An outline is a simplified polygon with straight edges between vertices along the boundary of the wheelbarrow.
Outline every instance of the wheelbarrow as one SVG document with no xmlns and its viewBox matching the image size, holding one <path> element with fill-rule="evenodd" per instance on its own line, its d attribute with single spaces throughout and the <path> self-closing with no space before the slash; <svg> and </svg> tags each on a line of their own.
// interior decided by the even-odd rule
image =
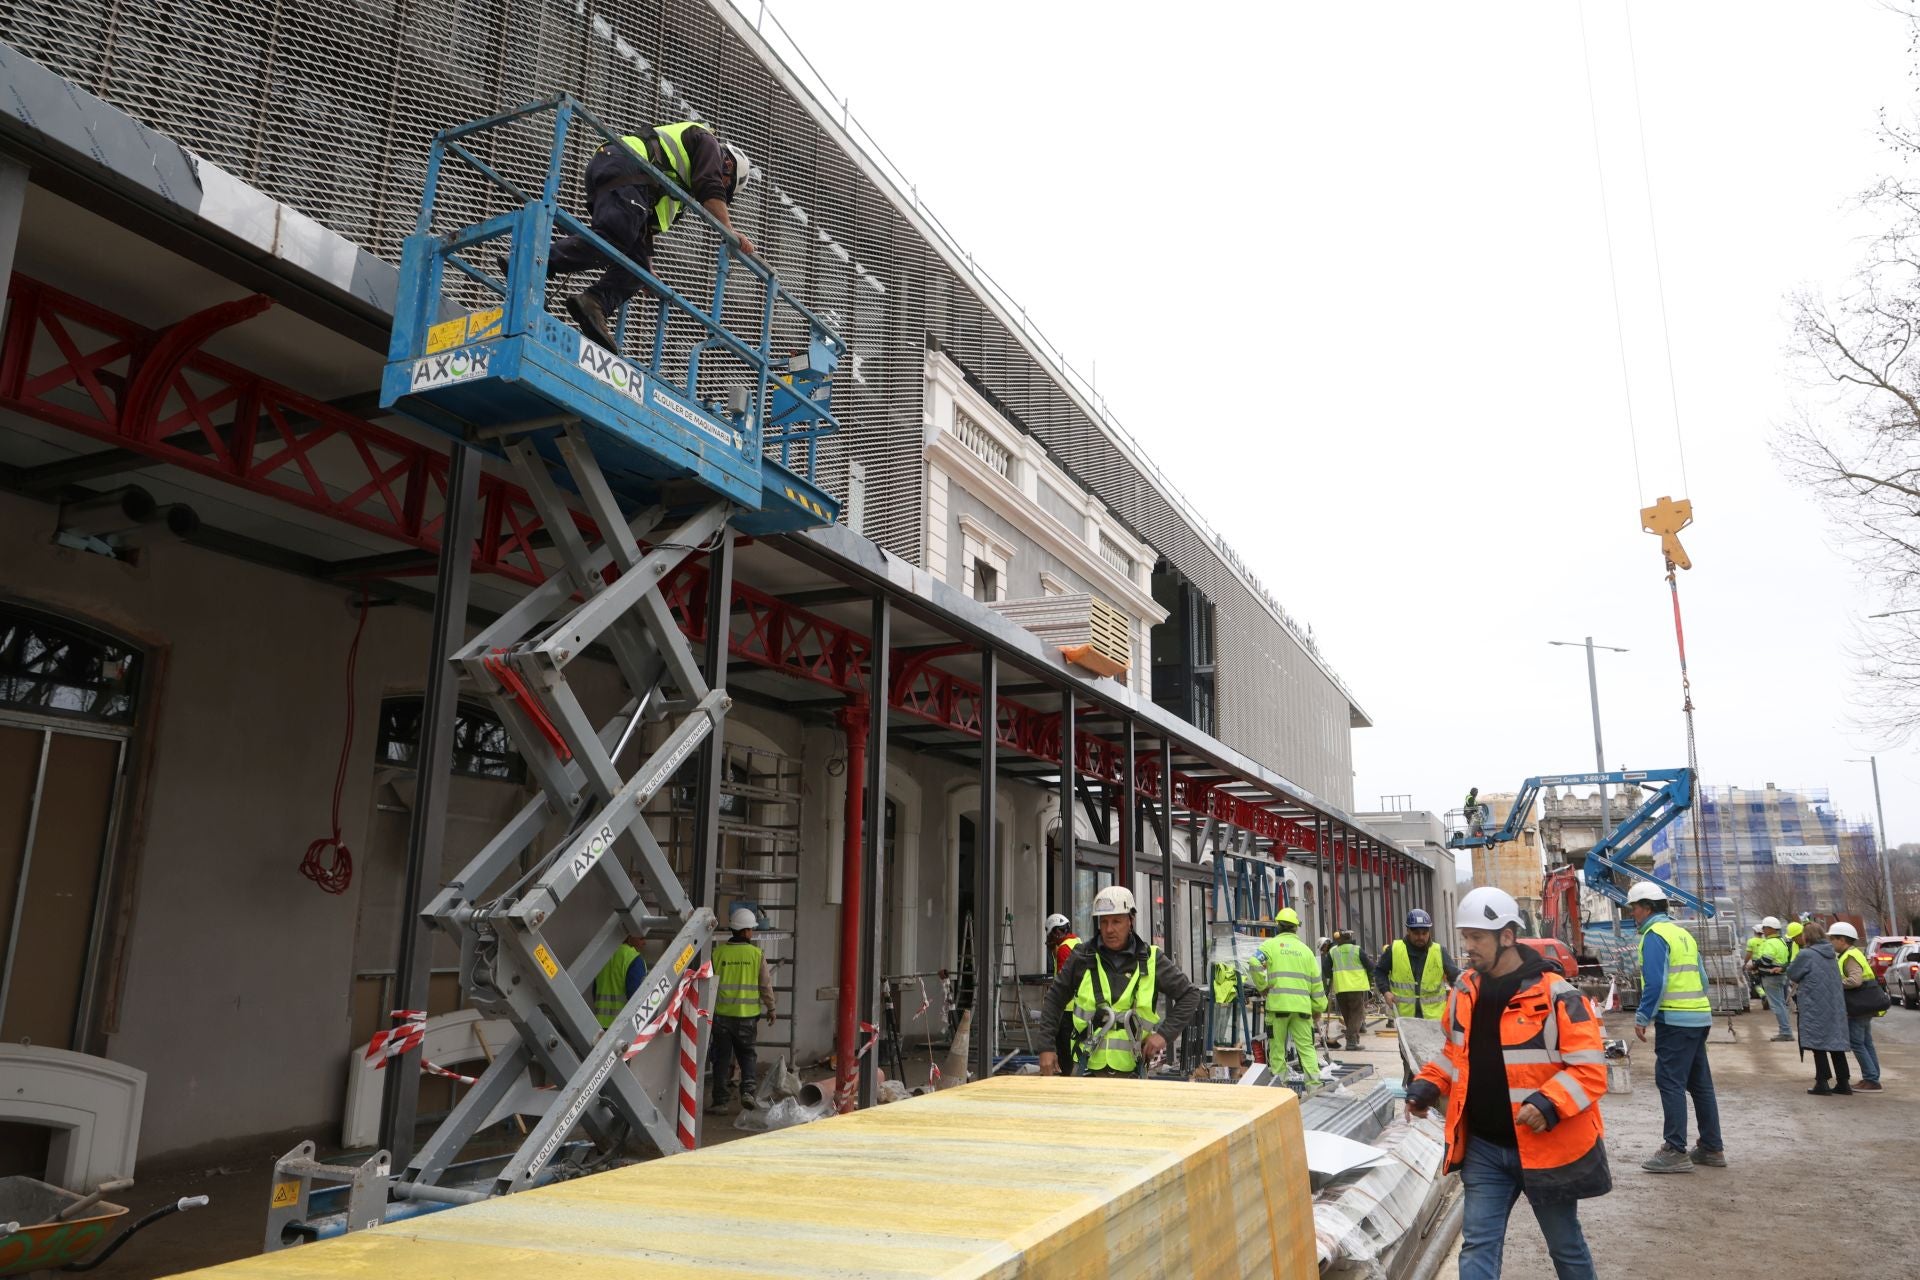
<svg viewBox="0 0 1920 1280">
<path fill-rule="evenodd" d="M 0 1278 L 42 1272 L 91 1270 L 116 1252 L 130 1237 L 162 1218 L 207 1204 L 208 1196 L 185 1197 L 150 1212 L 121 1233 L 91 1258 L 86 1257 L 106 1240 L 116 1220 L 129 1213 L 127 1208 L 101 1198 L 106 1194 L 133 1186 L 127 1178 L 105 1183 L 86 1196 L 25 1176 L 0 1177 Z"/>
</svg>

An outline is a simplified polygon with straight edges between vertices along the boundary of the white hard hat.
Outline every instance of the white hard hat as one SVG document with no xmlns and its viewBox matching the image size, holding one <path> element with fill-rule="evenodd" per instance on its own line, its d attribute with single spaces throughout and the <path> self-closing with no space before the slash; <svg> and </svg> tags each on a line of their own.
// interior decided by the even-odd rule
<svg viewBox="0 0 1920 1280">
<path fill-rule="evenodd" d="M 1842 936 L 1858 941 L 1859 936 L 1855 927 L 1846 921 L 1842 920 L 1834 922 L 1827 927 L 1827 934 Z"/>
<path fill-rule="evenodd" d="M 1517 926 L 1522 922 L 1518 905 L 1511 895 L 1495 887 L 1483 886 L 1471 890 L 1460 900 L 1456 912 L 1456 927 L 1495 931 L 1508 926 Z"/>
<path fill-rule="evenodd" d="M 1761 934 L 1765 926 L 1762 924 L 1755 924 L 1752 928 L 1752 932 L 1756 934 Z"/>
<path fill-rule="evenodd" d="M 1763 929 L 1769 928 L 1779 930 L 1782 926 L 1781 922 L 1778 917 L 1770 915 L 1762 919 L 1760 927 Z"/>
<path fill-rule="evenodd" d="M 730 913 L 729 924 L 732 929 L 737 931 L 756 928 L 758 924 L 757 916 L 753 910 L 743 907 L 737 907 Z"/>
<path fill-rule="evenodd" d="M 1065 914 L 1055 913 L 1045 918 L 1044 927 L 1048 933 L 1055 929 L 1065 929 L 1071 927 L 1071 922 Z"/>
<path fill-rule="evenodd" d="M 1665 902 L 1669 896 L 1668 891 L 1648 881 L 1641 881 L 1636 883 L 1628 890 L 1627 903 L 1631 904 L 1639 902 Z"/>
<path fill-rule="evenodd" d="M 1130 890 L 1116 885 L 1101 889 L 1094 899 L 1091 912 L 1094 917 L 1113 915 L 1133 915 L 1137 909 L 1134 897 Z"/>
<path fill-rule="evenodd" d="M 738 198 L 747 188 L 757 173 L 747 153 L 740 147 L 730 142 L 723 145 L 735 163 L 735 178 L 730 198 Z"/>
</svg>

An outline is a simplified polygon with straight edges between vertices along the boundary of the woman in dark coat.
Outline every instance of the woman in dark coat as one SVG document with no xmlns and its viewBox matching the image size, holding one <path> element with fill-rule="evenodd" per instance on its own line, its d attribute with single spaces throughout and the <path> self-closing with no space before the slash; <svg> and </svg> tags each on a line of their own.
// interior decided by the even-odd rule
<svg viewBox="0 0 1920 1280">
<path fill-rule="evenodd" d="M 1846 1015 L 1844 993 L 1836 956 L 1820 925 L 1807 924 L 1799 953 L 1787 969 L 1786 977 L 1794 985 L 1798 1014 L 1798 1040 L 1803 1053 L 1813 1051 L 1817 1077 L 1810 1095 L 1852 1094 L 1846 1052 L 1850 1045 Z"/>
</svg>

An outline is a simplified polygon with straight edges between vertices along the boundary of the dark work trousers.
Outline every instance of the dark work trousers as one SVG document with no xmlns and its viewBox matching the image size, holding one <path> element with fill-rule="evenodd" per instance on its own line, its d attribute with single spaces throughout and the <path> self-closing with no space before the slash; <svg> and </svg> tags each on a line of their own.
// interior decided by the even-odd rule
<svg viewBox="0 0 1920 1280">
<path fill-rule="evenodd" d="M 654 230 L 654 206 L 659 196 L 649 175 L 633 168 L 627 149 L 608 146 L 598 150 L 586 168 L 586 184 L 589 194 L 589 223 L 593 230 L 644 269 L 651 270 Z M 555 240 L 549 252 L 549 274 L 569 274 L 604 266 L 602 277 L 586 291 L 601 303 L 611 326 L 618 308 L 642 288 L 640 278 L 614 264 L 582 236 L 572 235 Z"/>
<path fill-rule="evenodd" d="M 1346 1049 L 1357 1049 L 1364 1030 L 1368 996 L 1365 991 L 1345 991 L 1336 993 L 1335 998 L 1340 1015 L 1344 1022 Z"/>
<path fill-rule="evenodd" d="M 1835 1088 L 1850 1088 L 1849 1067 L 1845 1051 L 1825 1051 L 1817 1049 L 1813 1050 L 1816 1072 L 1815 1087 L 1820 1089 Z"/>
<path fill-rule="evenodd" d="M 757 1018 L 714 1015 L 709 1047 L 709 1082 L 710 1102 L 714 1105 L 724 1104 L 729 1098 L 729 1075 L 736 1055 L 740 1064 L 743 1096 L 751 1096 L 757 1084 Z"/>
</svg>

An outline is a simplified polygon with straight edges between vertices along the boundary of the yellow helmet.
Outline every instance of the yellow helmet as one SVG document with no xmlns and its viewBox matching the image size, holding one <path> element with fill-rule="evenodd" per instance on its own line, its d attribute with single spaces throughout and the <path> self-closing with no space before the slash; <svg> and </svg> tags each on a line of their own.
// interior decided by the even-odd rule
<svg viewBox="0 0 1920 1280">
<path fill-rule="evenodd" d="M 1274 918 L 1276 923 L 1297 926 L 1301 923 L 1297 913 L 1292 907 L 1283 907 L 1276 914 Z"/>
<path fill-rule="evenodd" d="M 1802 936 L 1804 932 L 1804 924 L 1797 920 L 1789 923 L 1785 931 L 1788 938 L 1798 938 Z"/>
</svg>

